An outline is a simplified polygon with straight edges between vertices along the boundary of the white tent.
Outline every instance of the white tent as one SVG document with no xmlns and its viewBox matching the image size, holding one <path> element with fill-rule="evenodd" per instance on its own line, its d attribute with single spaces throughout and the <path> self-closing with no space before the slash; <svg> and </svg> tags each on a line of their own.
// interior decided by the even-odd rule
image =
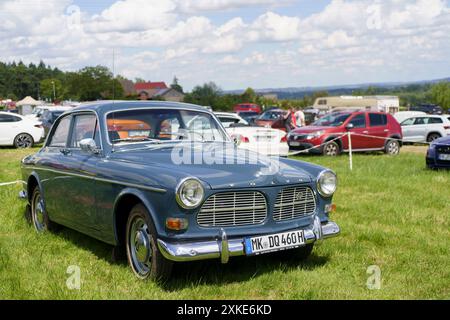
<svg viewBox="0 0 450 320">
<path fill-rule="evenodd" d="M 22 100 L 16 103 L 16 106 L 37 106 L 42 105 L 42 102 L 36 100 L 30 96 L 27 96 Z"/>
<path fill-rule="evenodd" d="M 41 101 L 38 101 L 31 97 L 32 96 L 27 96 L 22 100 L 16 103 L 17 108 L 19 109 L 19 113 L 22 115 L 24 115 L 31 114 L 36 106 L 39 106 L 43 104 Z"/>
</svg>

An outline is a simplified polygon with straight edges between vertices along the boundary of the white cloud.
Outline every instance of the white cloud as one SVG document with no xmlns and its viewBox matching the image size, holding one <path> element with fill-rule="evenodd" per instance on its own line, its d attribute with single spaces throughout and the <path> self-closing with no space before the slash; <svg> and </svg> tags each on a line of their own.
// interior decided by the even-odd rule
<svg viewBox="0 0 450 320">
<path fill-rule="evenodd" d="M 181 0 L 177 1 L 178 5 L 178 9 L 183 12 L 190 13 L 196 13 L 209 11 L 213 11 L 234 10 L 245 7 L 264 6 L 280 6 L 292 3 L 292 0 Z"/>
<path fill-rule="evenodd" d="M 450 11 L 447 0 L 392 0 L 388 1 L 368 0 L 333 0 L 317 13 L 302 17 L 278 11 L 277 4 L 293 5 L 294 1 L 254 0 L 120 0 L 94 15 L 72 5 L 74 0 L 9 0 L 0 2 L 0 48 L 0 61 L 23 60 L 27 62 L 41 60 L 70 71 L 88 65 L 104 64 L 110 67 L 113 46 L 117 53 L 117 71 L 127 76 L 170 81 L 175 73 L 187 88 L 206 81 L 215 80 L 225 88 L 303 85 L 326 84 L 333 82 L 355 82 L 391 78 L 398 81 L 408 77 L 426 78 L 450 70 L 448 55 L 450 48 Z M 255 17 L 244 16 L 238 9 L 245 7 L 265 8 L 263 13 Z M 209 12 L 227 9 L 228 20 L 219 23 L 216 15 Z"/>
</svg>

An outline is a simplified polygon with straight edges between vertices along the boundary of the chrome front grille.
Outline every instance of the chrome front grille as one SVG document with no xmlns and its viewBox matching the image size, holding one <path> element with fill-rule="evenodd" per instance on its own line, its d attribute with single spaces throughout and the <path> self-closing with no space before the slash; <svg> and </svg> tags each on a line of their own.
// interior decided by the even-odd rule
<svg viewBox="0 0 450 320">
<path fill-rule="evenodd" d="M 197 223 L 203 227 L 226 227 L 252 225 L 260 224 L 266 219 L 267 213 L 267 203 L 264 195 L 259 192 L 252 192 L 227 192 L 214 194 L 207 199 L 201 208 L 197 216 Z"/>
<path fill-rule="evenodd" d="M 311 188 L 301 186 L 303 187 L 290 187 L 286 188 L 279 192 L 275 204 L 273 213 L 273 217 L 275 221 L 282 221 L 289 220 L 313 214 L 316 210 L 316 200 L 313 192 Z"/>
</svg>

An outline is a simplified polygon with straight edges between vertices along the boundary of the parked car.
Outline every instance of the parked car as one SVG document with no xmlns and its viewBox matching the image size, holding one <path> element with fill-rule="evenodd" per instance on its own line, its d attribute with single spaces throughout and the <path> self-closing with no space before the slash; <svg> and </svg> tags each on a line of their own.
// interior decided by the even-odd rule
<svg viewBox="0 0 450 320">
<path fill-rule="evenodd" d="M 401 124 L 403 135 L 404 140 L 408 142 L 431 142 L 439 138 L 444 137 L 450 134 L 450 115 L 440 116 L 429 115 L 423 116 L 413 117 L 403 121 Z"/>
<path fill-rule="evenodd" d="M 65 112 L 72 109 L 72 107 L 56 107 L 54 108 L 45 110 L 41 116 L 40 119 L 42 123 L 42 125 L 45 131 L 45 135 L 47 135 L 56 119 L 60 116 Z"/>
<path fill-rule="evenodd" d="M 419 111 L 424 112 L 428 114 L 442 115 L 443 114 L 443 110 L 440 106 L 433 104 L 419 104 L 421 105 L 414 106 L 410 108 L 410 111 Z"/>
<path fill-rule="evenodd" d="M 289 254 L 304 258 L 311 254 L 315 241 L 339 235 L 339 226 L 328 218 L 335 207 L 331 202 L 337 186 L 337 177 L 332 171 L 313 164 L 281 158 L 272 174 L 265 170 L 274 160 L 258 154 L 258 161 L 250 161 L 254 153 L 237 148 L 213 114 L 199 106 L 170 102 L 147 101 L 143 102 L 116 102 L 91 103 L 71 110 L 56 120 L 42 149 L 22 160 L 21 165 L 24 188 L 19 195 L 27 201 L 33 226 L 39 232 L 50 230 L 58 223 L 115 246 L 114 252 L 118 257 L 123 247 L 132 271 L 140 279 L 169 277 L 173 262 L 214 259 L 227 263 L 230 257 L 255 255 L 290 249 Z M 144 122 L 152 129 L 147 137 L 129 137 L 122 139 L 107 122 L 131 121 Z M 211 163 L 188 161 L 216 152 L 224 152 L 228 161 Z M 179 162 L 180 147 L 185 147 L 190 153 L 187 162 Z"/>
<path fill-rule="evenodd" d="M 252 103 L 241 103 L 243 104 L 238 104 L 233 107 L 233 111 L 237 113 L 242 112 L 257 112 L 259 115 L 262 111 L 262 110 L 260 106 L 256 104 Z"/>
<path fill-rule="evenodd" d="M 425 116 L 426 114 L 425 112 L 417 111 L 402 111 L 398 112 L 393 115 L 397 122 L 401 124 L 401 123 L 407 119 L 417 116 Z"/>
<path fill-rule="evenodd" d="M 259 113 L 251 111 L 245 111 L 241 112 L 236 113 L 251 125 L 255 124 L 256 119 L 259 117 Z"/>
<path fill-rule="evenodd" d="M 219 119 L 224 127 L 227 128 L 237 126 L 247 126 L 250 124 L 239 115 L 235 113 L 220 112 L 216 112 L 215 114 Z"/>
<path fill-rule="evenodd" d="M 33 147 L 34 143 L 38 143 L 44 138 L 44 131 L 42 127 L 38 122 L 20 115 L 7 112 L 0 112 L 0 146 L 13 146 L 17 148 L 26 148 Z"/>
<path fill-rule="evenodd" d="M 39 107 L 35 107 L 32 113 L 27 115 L 26 116 L 26 117 L 35 119 L 36 120 L 40 120 L 46 110 L 48 110 L 55 107 L 51 106 L 37 106 Z"/>
<path fill-rule="evenodd" d="M 276 156 L 287 157 L 289 153 L 289 147 L 287 143 L 287 137 L 286 132 L 276 129 L 247 126 L 245 127 L 240 126 L 238 127 L 230 127 L 226 129 L 227 133 L 237 142 L 239 147 L 248 150 L 269 156 Z"/>
<path fill-rule="evenodd" d="M 400 152 L 402 135 L 401 127 L 392 115 L 379 112 L 336 112 L 323 117 L 310 126 L 299 128 L 292 131 L 288 134 L 288 143 L 291 148 L 303 150 L 317 147 L 309 152 L 314 153 L 320 153 L 329 156 L 335 156 L 341 153 L 349 151 L 349 145 L 348 136 L 339 137 L 349 131 L 359 135 L 352 135 L 352 149 L 357 152 L 366 151 L 374 151 L 383 150 L 388 154 L 395 155 Z"/>
<path fill-rule="evenodd" d="M 426 159 L 426 164 L 428 168 L 433 169 L 445 168 L 450 169 L 450 136 L 445 137 L 441 138 L 435 140 L 431 143 L 427 152 Z"/>
<path fill-rule="evenodd" d="M 284 117 L 286 113 L 287 112 L 281 109 L 271 109 L 273 110 L 266 111 L 255 120 L 255 124 L 258 126 L 262 127 L 278 129 L 285 131 L 286 131 L 286 129 Z"/>
</svg>

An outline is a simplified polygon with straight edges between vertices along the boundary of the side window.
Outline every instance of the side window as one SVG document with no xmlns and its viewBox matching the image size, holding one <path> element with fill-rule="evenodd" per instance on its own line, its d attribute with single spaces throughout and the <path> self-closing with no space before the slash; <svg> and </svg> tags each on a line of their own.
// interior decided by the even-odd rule
<svg viewBox="0 0 450 320">
<path fill-rule="evenodd" d="M 414 124 L 415 120 L 415 118 L 410 118 L 406 120 L 401 123 L 401 126 L 409 126 Z"/>
<path fill-rule="evenodd" d="M 51 141 L 49 145 L 51 147 L 66 147 L 67 139 L 68 139 L 71 121 L 71 116 L 66 116 L 58 123 L 56 128 L 51 139 Z"/>
<path fill-rule="evenodd" d="M 366 126 L 366 119 L 365 114 L 360 114 L 355 116 L 354 116 L 350 123 L 353 124 L 354 128 L 365 128 Z"/>
<path fill-rule="evenodd" d="M 74 124 L 71 138 L 70 147 L 73 148 L 79 148 L 79 142 L 84 139 L 95 139 L 98 134 L 97 129 L 96 131 L 97 123 L 96 116 L 90 114 L 88 115 L 79 115 L 75 116 L 74 120 Z M 97 139 L 96 143 L 99 140 Z"/>
<path fill-rule="evenodd" d="M 369 116 L 370 125 L 371 127 L 380 126 L 386 126 L 387 124 L 387 116 L 384 114 L 378 114 L 370 113 Z"/>
<path fill-rule="evenodd" d="M 0 122 L 4 122 L 2 123 L 9 122 L 18 122 L 22 120 L 21 118 L 16 116 L 10 115 L 0 114 Z"/>
<path fill-rule="evenodd" d="M 429 119 L 428 123 L 431 124 L 442 124 L 443 122 L 444 121 L 440 118 L 429 118 Z"/>
<path fill-rule="evenodd" d="M 425 118 L 421 117 L 423 118 L 416 118 L 415 123 L 414 121 L 414 125 L 423 125 L 428 123 L 428 119 L 430 118 Z"/>
</svg>

